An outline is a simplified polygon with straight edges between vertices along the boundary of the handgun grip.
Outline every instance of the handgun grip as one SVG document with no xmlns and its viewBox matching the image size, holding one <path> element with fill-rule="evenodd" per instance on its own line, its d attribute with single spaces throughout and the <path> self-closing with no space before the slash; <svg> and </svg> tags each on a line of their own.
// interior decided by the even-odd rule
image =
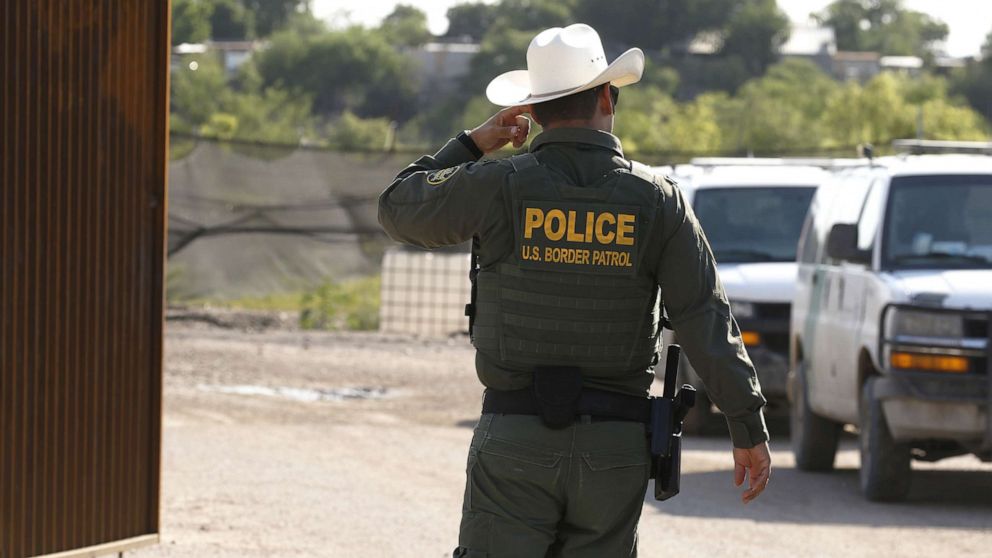
<svg viewBox="0 0 992 558">
<path fill-rule="evenodd" d="M 670 344 L 667 349 L 666 364 L 663 388 L 663 397 L 670 399 L 675 399 L 676 385 L 678 377 L 678 371 L 681 354 L 681 347 L 676 344 Z"/>
</svg>

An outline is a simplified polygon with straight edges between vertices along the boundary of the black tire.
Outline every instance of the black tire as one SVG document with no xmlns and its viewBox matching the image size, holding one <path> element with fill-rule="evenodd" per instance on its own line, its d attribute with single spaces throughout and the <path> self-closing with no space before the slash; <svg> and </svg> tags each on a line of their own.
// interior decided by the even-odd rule
<svg viewBox="0 0 992 558">
<path fill-rule="evenodd" d="M 804 471 L 829 471 L 833 469 L 839 441 L 842 425 L 815 414 L 809 405 L 805 366 L 801 364 L 797 368 L 790 396 L 790 437 L 797 468 Z"/>
<path fill-rule="evenodd" d="M 861 459 L 860 484 L 864 496 L 870 501 L 887 502 L 903 500 L 909 492 L 911 479 L 911 449 L 908 444 L 895 442 L 890 431 L 885 418 L 881 400 L 874 397 L 874 386 L 878 378 L 870 377 L 863 386 L 859 405 L 860 419 L 860 428 L 859 443 Z"/>
</svg>

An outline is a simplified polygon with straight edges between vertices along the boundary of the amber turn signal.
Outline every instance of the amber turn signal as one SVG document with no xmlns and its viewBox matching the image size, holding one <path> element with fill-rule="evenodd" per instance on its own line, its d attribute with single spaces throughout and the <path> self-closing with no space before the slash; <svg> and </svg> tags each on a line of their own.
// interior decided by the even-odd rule
<svg viewBox="0 0 992 558">
<path fill-rule="evenodd" d="M 751 331 L 743 331 L 742 334 L 742 338 L 746 346 L 755 346 L 760 345 L 761 341 L 761 337 L 759 333 Z"/>
<path fill-rule="evenodd" d="M 900 352 L 893 352 L 891 356 L 891 364 L 893 368 L 900 369 L 909 369 L 956 373 L 967 373 L 970 367 L 968 359 L 964 357 L 941 355 L 931 355 Z"/>
</svg>

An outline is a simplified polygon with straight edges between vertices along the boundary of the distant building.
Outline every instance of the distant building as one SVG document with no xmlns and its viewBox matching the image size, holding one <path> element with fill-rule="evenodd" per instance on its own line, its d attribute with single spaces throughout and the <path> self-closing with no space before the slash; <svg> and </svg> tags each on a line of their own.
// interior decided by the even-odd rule
<svg viewBox="0 0 992 558">
<path fill-rule="evenodd" d="M 833 73 L 834 57 L 837 53 L 837 48 L 835 32 L 832 28 L 798 24 L 793 27 L 789 38 L 780 49 L 780 54 L 783 58 L 804 59 L 811 61 L 821 68 L 825 73 Z"/>
<path fill-rule="evenodd" d="M 171 65 L 171 70 L 175 72 L 181 65 L 185 56 L 214 53 L 218 56 L 218 60 L 228 74 L 232 74 L 245 62 L 250 58 L 253 53 L 261 47 L 262 43 L 255 41 L 208 41 L 204 43 L 183 43 L 172 48 Z"/>
<path fill-rule="evenodd" d="M 406 52 L 419 64 L 421 83 L 421 90 L 423 95 L 445 95 L 454 91 L 459 85 L 461 80 L 469 73 L 472 58 L 480 51 L 480 45 L 469 43 L 428 43 L 420 47 L 411 49 Z"/>
<path fill-rule="evenodd" d="M 207 45 L 209 50 L 216 52 L 220 55 L 220 59 L 223 66 L 228 73 L 233 73 L 241 65 L 248 60 L 251 56 L 262 44 L 256 41 L 208 41 Z"/>
<path fill-rule="evenodd" d="M 947 76 L 956 70 L 964 68 L 976 58 L 971 57 L 959 58 L 956 57 L 942 56 L 936 58 L 934 61 L 934 72 L 939 75 Z"/>
<path fill-rule="evenodd" d="M 836 79 L 844 81 L 851 80 L 862 82 L 870 80 L 881 72 L 880 54 L 873 52 L 838 51 L 834 54 L 832 73 Z"/>
<path fill-rule="evenodd" d="M 879 64 L 882 71 L 888 71 L 902 73 L 914 77 L 918 76 L 922 71 L 924 64 L 922 58 L 914 56 L 882 56 L 879 60 Z"/>
<path fill-rule="evenodd" d="M 691 55 L 698 56 L 711 56 L 717 54 L 723 46 L 723 38 L 721 33 L 713 31 L 704 31 L 696 34 L 688 43 L 684 48 L 685 52 Z"/>
</svg>

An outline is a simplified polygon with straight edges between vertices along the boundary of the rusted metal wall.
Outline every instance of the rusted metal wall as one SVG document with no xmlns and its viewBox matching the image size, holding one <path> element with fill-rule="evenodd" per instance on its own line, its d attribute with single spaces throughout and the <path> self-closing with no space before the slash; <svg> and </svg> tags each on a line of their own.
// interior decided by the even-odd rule
<svg viewBox="0 0 992 558">
<path fill-rule="evenodd" d="M 0 0 L 0 266 L 0 558 L 17 558 L 95 546 L 112 541 L 154 540 L 158 527 L 164 223 L 167 145 L 168 39 L 168 0 Z"/>
</svg>

